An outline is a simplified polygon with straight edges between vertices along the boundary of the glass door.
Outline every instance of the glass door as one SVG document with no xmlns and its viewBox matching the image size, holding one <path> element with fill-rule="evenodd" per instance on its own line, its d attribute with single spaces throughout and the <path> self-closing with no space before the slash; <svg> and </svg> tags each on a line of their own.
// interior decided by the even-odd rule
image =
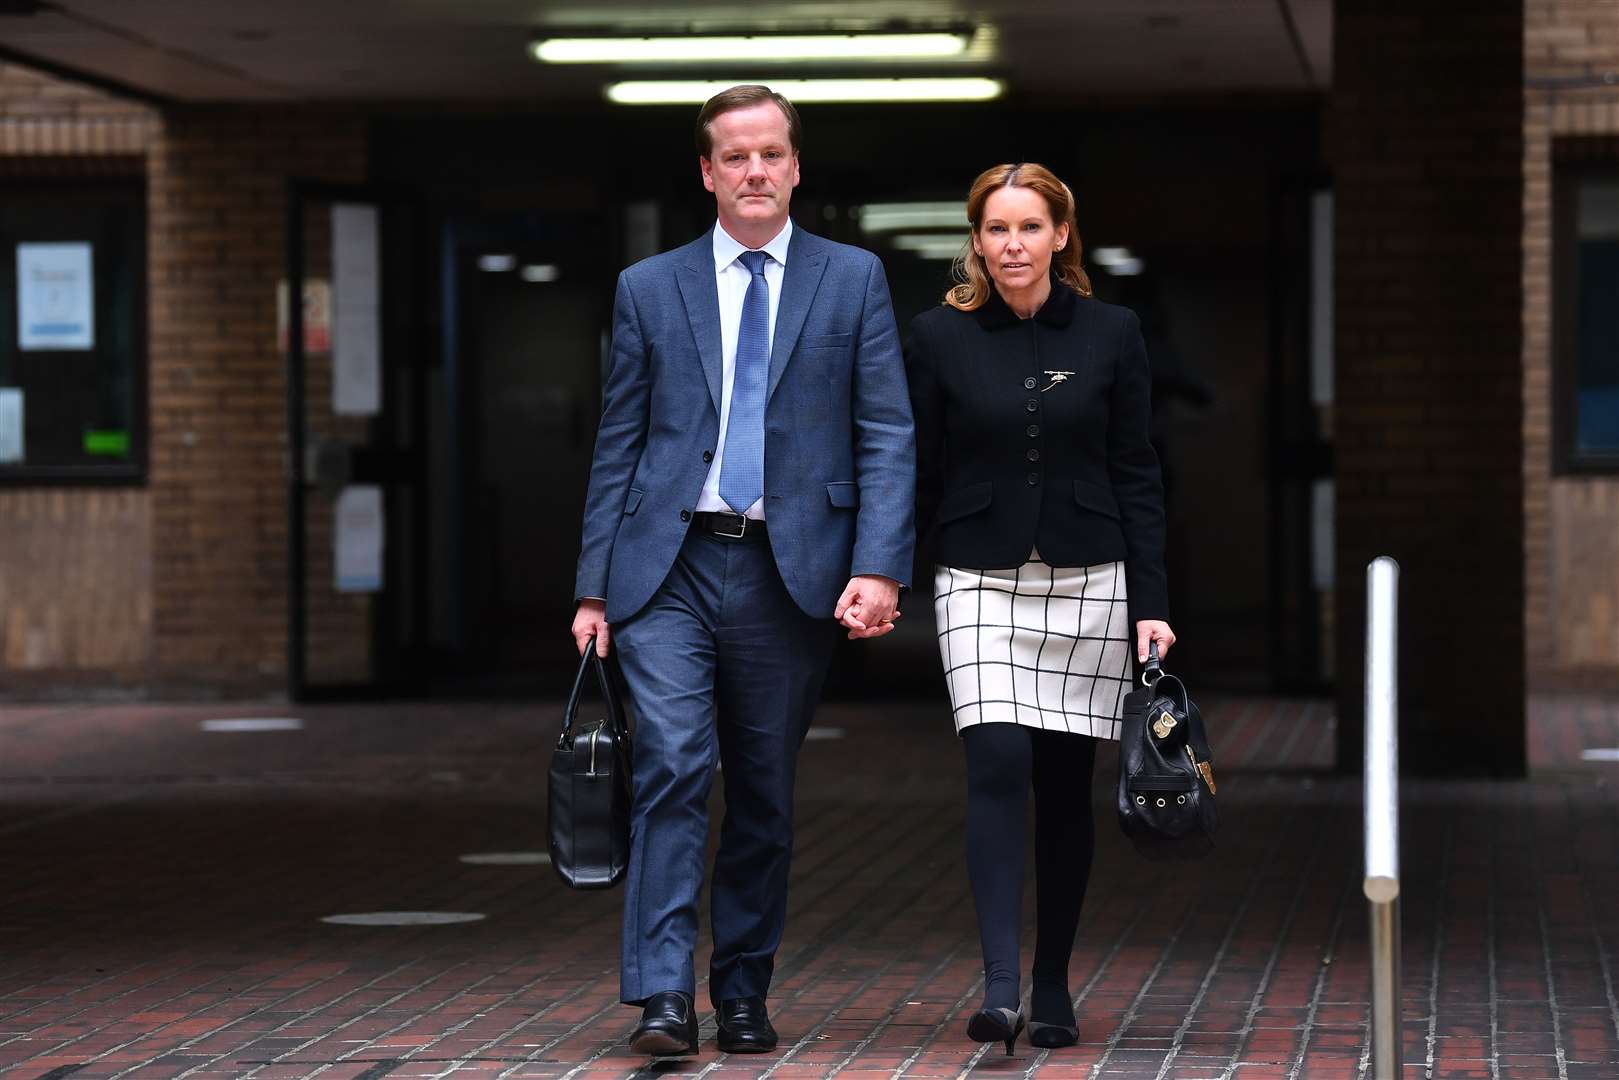
<svg viewBox="0 0 1619 1080">
<path fill-rule="evenodd" d="M 287 361 L 289 444 L 288 481 L 289 693 L 294 700 L 407 693 L 415 687 L 413 655 L 420 603 L 415 573 L 421 528 L 419 342 L 431 336 L 420 332 L 413 254 L 417 216 L 410 202 L 372 189 L 294 182 L 289 189 L 286 279 L 280 292 L 278 328 Z"/>
</svg>

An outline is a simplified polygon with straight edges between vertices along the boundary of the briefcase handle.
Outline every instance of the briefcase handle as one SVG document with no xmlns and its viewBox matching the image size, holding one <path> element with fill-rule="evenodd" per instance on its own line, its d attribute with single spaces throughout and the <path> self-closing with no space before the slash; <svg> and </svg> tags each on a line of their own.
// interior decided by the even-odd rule
<svg viewBox="0 0 1619 1080">
<path fill-rule="evenodd" d="M 626 733 L 627 729 L 617 691 L 602 659 L 597 653 L 595 646 L 596 639 L 594 634 L 586 644 L 566 708 L 559 741 L 567 738 L 576 719 L 581 695 L 587 672 L 595 670 L 606 708 L 608 722 L 614 730 L 620 734 Z"/>
</svg>

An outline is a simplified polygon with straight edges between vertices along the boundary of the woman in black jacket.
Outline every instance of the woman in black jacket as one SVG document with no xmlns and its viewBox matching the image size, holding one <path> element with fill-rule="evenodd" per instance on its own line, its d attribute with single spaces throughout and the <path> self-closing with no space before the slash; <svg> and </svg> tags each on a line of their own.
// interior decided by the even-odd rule
<svg viewBox="0 0 1619 1080">
<path fill-rule="evenodd" d="M 1005 1041 L 1009 1055 L 1025 1020 L 1018 983 L 1025 805 L 1032 781 L 1036 805 L 1037 934 L 1028 1020 L 1030 1043 L 1050 1048 L 1078 1041 L 1067 972 L 1093 852 L 1090 786 L 1097 738 L 1117 738 L 1122 699 L 1132 680 L 1131 653 L 1144 662 L 1150 640 L 1166 652 L 1175 639 L 1167 620 L 1162 489 L 1158 461 L 1149 441 L 1150 376 L 1137 318 L 1129 310 L 1095 301 L 1081 261 L 1072 193 L 1047 168 L 1027 163 L 992 167 L 974 181 L 966 205 L 972 234 L 944 305 L 921 314 L 911 325 L 906 355 L 918 442 L 918 522 L 935 566 L 935 607 L 941 655 L 968 772 L 968 862 L 984 955 L 986 995 L 967 1032 L 978 1042 Z"/>
</svg>

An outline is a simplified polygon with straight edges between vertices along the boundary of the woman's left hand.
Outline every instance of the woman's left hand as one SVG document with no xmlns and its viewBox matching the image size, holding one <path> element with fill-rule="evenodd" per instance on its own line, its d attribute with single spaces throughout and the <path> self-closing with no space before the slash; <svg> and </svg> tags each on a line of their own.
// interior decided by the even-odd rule
<svg viewBox="0 0 1619 1080">
<path fill-rule="evenodd" d="M 1138 662 L 1144 663 L 1148 660 L 1149 643 L 1154 640 L 1158 641 L 1160 658 L 1165 658 L 1177 638 L 1168 623 L 1160 620 L 1141 620 L 1136 623 Z"/>
</svg>

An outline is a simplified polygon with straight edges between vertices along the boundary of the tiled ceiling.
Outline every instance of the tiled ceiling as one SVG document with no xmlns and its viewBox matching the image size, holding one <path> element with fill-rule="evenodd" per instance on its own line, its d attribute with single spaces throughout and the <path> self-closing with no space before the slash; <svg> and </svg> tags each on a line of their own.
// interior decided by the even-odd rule
<svg viewBox="0 0 1619 1080">
<path fill-rule="evenodd" d="M 1073 101 L 1254 92 L 1323 91 L 1330 83 L 1332 0 L 985 0 L 975 3 L 893 0 L 880 6 L 847 0 L 769 3 L 652 4 L 630 0 L 549 3 L 538 0 L 56 0 L 34 15 L 0 15 L 0 44 L 17 56 L 36 59 L 179 101 L 341 100 L 436 101 L 594 101 L 622 68 L 540 66 L 527 58 L 524 46 L 534 34 L 563 30 L 666 32 L 759 29 L 873 29 L 897 23 L 980 27 L 976 47 L 963 59 L 912 66 L 885 63 L 871 73 L 987 73 L 1005 78 L 1018 98 Z M 681 69 L 682 77 L 739 78 L 787 74 L 783 69 L 711 67 Z"/>
</svg>

